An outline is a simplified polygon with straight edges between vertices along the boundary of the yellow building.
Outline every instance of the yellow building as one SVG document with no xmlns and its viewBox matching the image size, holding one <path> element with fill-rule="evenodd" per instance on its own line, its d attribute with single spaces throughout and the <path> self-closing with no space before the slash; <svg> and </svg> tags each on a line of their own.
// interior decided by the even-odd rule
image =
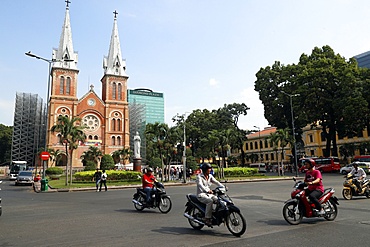
<svg viewBox="0 0 370 247">
<path fill-rule="evenodd" d="M 271 133 L 276 132 L 276 127 L 267 127 L 262 130 L 248 135 L 243 147 L 246 159 L 246 165 L 255 162 L 262 162 L 268 165 L 275 165 L 282 160 L 284 164 L 292 164 L 292 149 L 289 144 L 284 149 L 283 155 L 280 147 L 274 147 L 270 145 L 270 141 L 268 139 Z M 302 157 L 318 157 L 323 156 L 326 146 L 326 141 L 322 134 L 322 127 L 320 126 L 313 128 L 311 126 L 307 126 L 303 129 L 302 142 L 297 142 L 297 155 L 298 159 Z M 342 138 L 337 137 L 337 145 L 339 158 L 342 160 L 340 156 L 339 149 L 343 144 L 358 144 L 368 142 L 370 142 L 369 132 L 365 129 L 360 136 L 349 138 L 348 137 Z M 359 150 L 355 150 L 355 155 L 366 154 L 359 151 Z"/>
</svg>

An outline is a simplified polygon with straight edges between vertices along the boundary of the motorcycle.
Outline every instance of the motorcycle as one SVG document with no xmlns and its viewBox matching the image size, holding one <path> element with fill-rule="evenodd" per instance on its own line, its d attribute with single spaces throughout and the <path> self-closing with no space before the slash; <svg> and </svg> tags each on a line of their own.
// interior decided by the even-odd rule
<svg viewBox="0 0 370 247">
<path fill-rule="evenodd" d="M 323 209 L 324 209 L 325 213 L 324 215 L 318 215 L 319 211 L 315 207 L 315 206 L 309 199 L 306 195 L 305 189 L 306 185 L 304 181 L 298 181 L 298 183 L 294 177 L 293 179 L 295 183 L 294 189 L 291 193 L 291 199 L 287 200 L 283 208 L 283 217 L 288 223 L 292 225 L 296 225 L 301 222 L 303 217 L 309 218 L 316 217 L 323 217 L 329 221 L 333 221 L 336 217 L 338 213 L 337 205 L 339 205 L 338 198 L 334 196 L 335 189 L 331 188 L 327 188 L 319 199 Z"/>
<path fill-rule="evenodd" d="M 136 210 L 141 211 L 145 209 L 146 208 L 158 208 L 160 212 L 165 214 L 169 212 L 170 211 L 172 207 L 172 203 L 170 197 L 167 195 L 163 184 L 157 181 L 155 181 L 153 186 L 157 189 L 151 192 L 151 199 L 149 203 L 147 205 L 146 200 L 146 192 L 141 188 L 137 188 L 137 192 L 133 195 L 133 199 L 132 201 Z"/>
<path fill-rule="evenodd" d="M 239 208 L 235 206 L 230 197 L 226 193 L 225 187 L 217 187 L 213 192 L 217 197 L 217 202 L 213 205 L 212 222 L 211 228 L 215 225 L 219 226 L 221 223 L 225 223 L 229 231 L 235 236 L 239 237 L 245 233 L 247 227 L 245 219 L 241 213 Z M 193 194 L 186 195 L 188 201 L 185 206 L 185 211 L 184 215 L 188 220 L 189 223 L 194 229 L 199 230 L 203 228 L 206 224 L 203 220 L 205 216 L 205 211 L 206 205 L 202 203 L 198 200 L 197 196 Z"/>
<path fill-rule="evenodd" d="M 354 175 L 349 173 L 344 177 L 346 178 L 344 182 L 343 183 L 343 187 L 342 194 L 345 200 L 351 200 L 353 196 L 365 196 L 368 198 L 370 198 L 370 180 L 368 179 L 364 179 L 361 183 L 362 190 L 360 191 L 357 190 L 357 187 L 353 181 L 354 177 L 352 176 Z"/>
</svg>

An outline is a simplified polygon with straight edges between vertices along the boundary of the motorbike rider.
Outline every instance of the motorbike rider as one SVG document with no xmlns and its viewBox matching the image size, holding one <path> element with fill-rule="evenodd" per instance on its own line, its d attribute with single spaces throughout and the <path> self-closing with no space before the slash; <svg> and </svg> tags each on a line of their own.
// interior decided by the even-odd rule
<svg viewBox="0 0 370 247">
<path fill-rule="evenodd" d="M 353 165 L 353 167 L 350 173 L 352 176 L 353 174 L 353 183 L 356 185 L 358 193 L 359 192 L 363 191 L 362 190 L 361 184 L 364 178 L 366 178 L 366 174 L 364 170 L 360 167 L 358 167 L 358 163 L 356 162 L 354 162 Z"/>
<path fill-rule="evenodd" d="M 147 167 L 145 172 L 142 178 L 142 183 L 143 189 L 146 193 L 146 203 L 149 204 L 151 199 L 151 193 L 156 191 L 156 188 L 154 187 L 154 183 L 156 180 L 153 174 L 153 168 L 149 167 Z"/>
<path fill-rule="evenodd" d="M 205 215 L 204 223 L 209 226 L 213 225 L 212 224 L 212 204 L 217 202 L 217 196 L 213 195 L 213 191 L 211 189 L 212 183 L 215 183 L 216 185 L 224 187 L 219 181 L 215 179 L 213 175 L 210 173 L 212 169 L 212 166 L 208 163 L 202 163 L 201 166 L 202 173 L 198 174 L 196 179 L 197 189 L 197 197 L 199 201 L 205 204 L 206 204 Z"/>
<path fill-rule="evenodd" d="M 312 159 L 306 159 L 305 161 L 305 165 L 308 170 L 307 171 L 305 177 L 305 183 L 309 186 L 306 190 L 306 195 L 308 196 L 312 203 L 314 203 L 317 210 L 319 210 L 318 214 L 321 215 L 325 215 L 325 212 L 322 207 L 320 202 L 317 200 L 320 198 L 324 191 L 324 189 L 322 181 L 322 175 L 320 171 L 315 169 L 315 165 L 316 165 L 315 161 Z"/>
</svg>

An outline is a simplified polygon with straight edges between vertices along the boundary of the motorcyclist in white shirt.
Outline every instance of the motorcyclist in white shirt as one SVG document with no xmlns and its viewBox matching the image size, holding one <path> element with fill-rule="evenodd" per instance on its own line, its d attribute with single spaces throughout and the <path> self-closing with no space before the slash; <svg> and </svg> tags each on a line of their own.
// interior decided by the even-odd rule
<svg viewBox="0 0 370 247">
<path fill-rule="evenodd" d="M 356 163 L 353 163 L 353 167 L 350 173 L 354 177 L 353 182 L 354 182 L 356 186 L 358 191 L 360 192 L 362 190 L 361 183 L 362 182 L 365 177 L 366 179 L 366 174 L 364 170 L 360 167 L 358 167 L 358 163 L 354 162 Z"/>
<path fill-rule="evenodd" d="M 220 186 L 225 187 L 217 180 L 216 180 L 212 174 L 210 174 L 212 168 L 210 164 L 208 163 L 203 163 L 201 166 L 202 173 L 197 175 L 196 183 L 197 185 L 197 196 L 199 201 L 205 204 L 206 204 L 205 216 L 204 223 L 209 226 L 212 225 L 212 204 L 217 202 L 217 196 L 213 195 L 213 191 L 211 189 L 212 183 L 214 183 L 218 186 Z"/>
</svg>

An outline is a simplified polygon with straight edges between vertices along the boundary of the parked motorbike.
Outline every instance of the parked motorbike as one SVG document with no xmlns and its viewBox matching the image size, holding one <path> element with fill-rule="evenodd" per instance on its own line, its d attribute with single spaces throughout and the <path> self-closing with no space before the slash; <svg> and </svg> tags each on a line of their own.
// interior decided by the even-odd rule
<svg viewBox="0 0 370 247">
<path fill-rule="evenodd" d="M 213 191 L 217 198 L 217 203 L 213 205 L 214 207 L 212 215 L 212 223 L 211 228 L 215 225 L 219 226 L 221 223 L 225 223 L 229 231 L 235 236 L 239 237 L 245 233 L 247 227 L 245 219 L 241 213 L 239 208 L 235 206 L 230 197 L 226 193 L 226 189 L 223 187 L 218 187 Z M 185 206 L 185 211 L 184 215 L 188 220 L 189 224 L 195 229 L 199 230 L 203 228 L 206 224 L 203 220 L 205 216 L 205 211 L 206 205 L 202 203 L 198 200 L 197 196 L 193 194 L 186 195 L 188 201 Z"/>
<path fill-rule="evenodd" d="M 167 213 L 171 210 L 172 206 L 171 198 L 167 195 L 163 184 L 155 180 L 154 185 L 154 186 L 157 190 L 153 190 L 150 202 L 147 205 L 146 200 L 146 192 L 141 188 L 137 188 L 137 192 L 133 195 L 133 199 L 132 201 L 136 210 L 141 211 L 146 208 L 158 208 L 161 213 Z"/>
<path fill-rule="evenodd" d="M 322 217 L 318 213 L 319 212 L 315 207 L 315 206 L 309 199 L 306 195 L 305 189 L 306 185 L 303 181 L 298 181 L 298 183 L 294 177 L 293 179 L 295 183 L 294 189 L 291 193 L 291 199 L 287 200 L 283 208 L 283 217 L 288 223 L 292 225 L 296 225 L 301 222 L 303 217 L 311 218 L 314 217 Z M 334 195 L 335 190 L 332 188 L 327 188 L 319 199 L 319 203 L 320 202 L 325 212 L 322 216 L 329 221 L 333 221 L 336 217 L 338 213 L 337 205 L 339 205 L 338 200 Z"/>
<path fill-rule="evenodd" d="M 368 179 L 364 179 L 361 183 L 362 190 L 360 191 L 357 190 L 357 187 L 353 181 L 354 177 L 353 178 L 353 174 L 348 173 L 345 177 L 346 178 L 344 182 L 343 183 L 343 187 L 342 194 L 345 200 L 351 200 L 353 196 L 365 196 L 368 198 L 370 198 L 370 180 Z"/>
</svg>

